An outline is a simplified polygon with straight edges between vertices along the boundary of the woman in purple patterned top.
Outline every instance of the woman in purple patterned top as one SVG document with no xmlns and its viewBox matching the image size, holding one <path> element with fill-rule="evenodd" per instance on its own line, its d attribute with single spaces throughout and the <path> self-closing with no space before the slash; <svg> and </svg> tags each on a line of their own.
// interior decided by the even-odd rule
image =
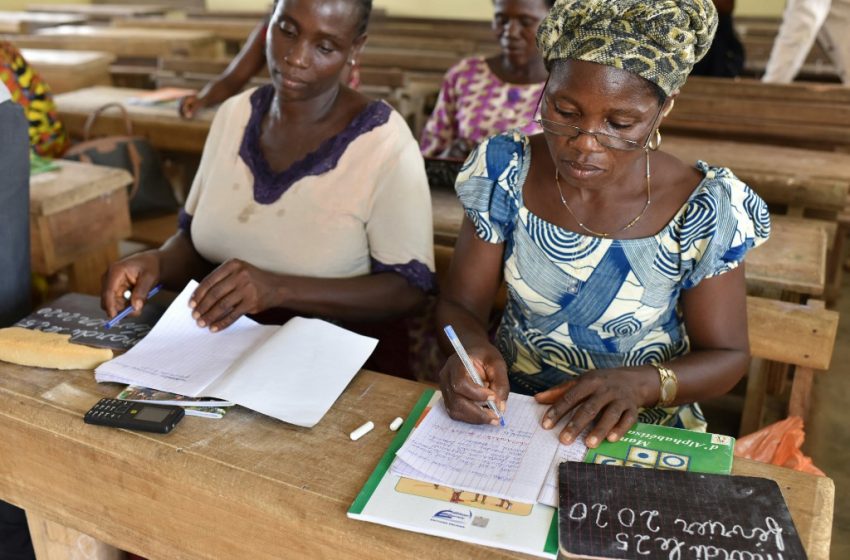
<svg viewBox="0 0 850 560">
<path fill-rule="evenodd" d="M 450 69 L 445 76 L 436 106 L 421 136 L 420 149 L 425 157 L 465 158 L 475 145 L 490 136 L 516 127 L 526 134 L 539 133 L 539 126 L 533 122 L 535 109 L 547 75 L 543 62 L 535 43 L 538 26 L 554 3 L 554 0 L 495 0 L 493 25 L 502 53 L 486 58 L 478 56 L 465 59 Z"/>
</svg>

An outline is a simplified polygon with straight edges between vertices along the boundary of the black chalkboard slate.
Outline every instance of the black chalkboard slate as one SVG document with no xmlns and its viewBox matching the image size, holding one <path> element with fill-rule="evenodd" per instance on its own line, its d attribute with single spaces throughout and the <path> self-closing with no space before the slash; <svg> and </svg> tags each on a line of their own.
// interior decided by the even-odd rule
<svg viewBox="0 0 850 560">
<path fill-rule="evenodd" d="M 62 296 L 51 303 L 40 308 L 15 324 L 15 326 L 48 332 L 71 335 L 71 342 L 92 346 L 123 350 L 129 349 L 145 336 L 164 312 L 165 308 L 152 301 L 147 302 L 138 317 L 127 317 L 109 330 L 103 328 L 108 319 L 105 313 L 100 306 L 100 299 L 94 296 L 75 293 L 71 293 Z"/>
<path fill-rule="evenodd" d="M 762 478 L 708 474 L 570 462 L 564 462 L 559 466 L 559 537 L 561 554 L 569 558 L 580 557 L 614 559 L 679 560 L 740 559 L 805 560 L 806 555 L 779 488 L 774 481 Z"/>
</svg>

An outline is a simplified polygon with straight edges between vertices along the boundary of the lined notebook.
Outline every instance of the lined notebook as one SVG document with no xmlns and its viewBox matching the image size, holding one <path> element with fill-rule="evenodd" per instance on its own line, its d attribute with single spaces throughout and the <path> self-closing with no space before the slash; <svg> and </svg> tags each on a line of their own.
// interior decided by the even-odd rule
<svg viewBox="0 0 850 560">
<path fill-rule="evenodd" d="M 95 371 L 97 381 L 136 385 L 192 397 L 216 397 L 294 424 L 310 427 L 320 420 L 375 348 L 377 341 L 351 332 L 325 321 L 295 317 L 282 326 L 265 326 L 243 317 L 218 334 L 198 327 L 192 317 L 188 302 L 198 284 L 193 280 L 174 301 L 148 335 L 128 352 L 98 367 Z"/>
<path fill-rule="evenodd" d="M 557 467 L 563 460 L 582 461 L 587 449 L 582 436 L 570 445 L 561 444 L 558 437 L 564 426 L 560 425 L 551 430 L 541 428 L 541 420 L 548 406 L 539 404 L 532 397 L 511 393 L 505 415 L 506 426 L 473 425 L 453 420 L 449 417 L 442 402 L 436 403 L 398 452 L 391 469 L 393 474 L 453 488 L 523 503 L 540 503 L 552 506 L 557 506 Z"/>
</svg>

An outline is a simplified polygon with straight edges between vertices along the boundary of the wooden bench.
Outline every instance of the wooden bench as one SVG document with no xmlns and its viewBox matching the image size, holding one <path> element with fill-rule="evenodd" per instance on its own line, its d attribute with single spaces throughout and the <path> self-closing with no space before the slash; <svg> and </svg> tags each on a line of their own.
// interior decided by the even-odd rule
<svg viewBox="0 0 850 560">
<path fill-rule="evenodd" d="M 759 77 L 764 74 L 768 60 L 781 24 L 781 19 L 777 18 L 753 17 L 735 17 L 735 28 L 744 46 L 746 58 L 745 63 L 745 74 L 752 76 Z M 832 81 L 840 81 L 835 66 L 819 41 L 815 41 L 797 78 L 801 80 Z"/>
<path fill-rule="evenodd" d="M 675 108 L 663 125 L 664 131 L 727 141 L 735 140 L 749 143 L 736 147 L 741 163 L 732 167 L 737 171 L 756 162 L 769 171 L 773 160 L 775 166 L 796 166 L 809 170 L 809 177 L 822 173 L 821 177 L 832 179 L 838 177 L 845 185 L 848 171 L 848 158 L 836 154 L 850 154 L 850 89 L 840 85 L 804 83 L 782 84 L 765 84 L 758 81 L 692 77 L 685 86 Z M 850 228 L 850 204 L 839 211 L 830 210 L 827 218 L 838 223 L 830 253 L 828 302 L 834 302 L 840 292 L 845 239 Z M 753 143 L 768 144 L 782 147 L 811 148 L 832 153 L 836 157 L 789 152 L 784 156 L 777 148 L 755 147 Z"/>
<path fill-rule="evenodd" d="M 753 80 L 738 80 L 693 76 L 684 86 L 673 110 L 663 123 L 663 131 L 702 137 L 715 137 L 724 140 L 738 140 L 796 147 L 809 147 L 829 150 L 850 148 L 850 88 L 835 84 L 806 83 L 800 82 L 789 84 L 767 84 Z"/>
<path fill-rule="evenodd" d="M 159 5 L 149 4 L 91 4 L 69 3 L 53 3 L 45 4 L 33 3 L 26 6 L 27 11 L 31 12 L 54 13 L 73 14 L 86 17 L 90 21 L 110 21 L 117 18 L 124 18 L 146 16 L 162 16 L 175 8 L 165 4 Z"/>
<path fill-rule="evenodd" d="M 824 309 L 823 301 L 811 300 L 806 304 L 800 304 L 759 297 L 747 296 L 748 333 L 752 358 L 783 364 L 790 369 L 790 395 L 785 414 L 801 416 L 805 420 L 809 410 L 812 383 L 815 372 L 829 369 L 835 344 L 839 317 L 837 312 Z M 747 381 L 746 394 L 742 407 L 741 436 L 754 431 L 761 426 L 766 401 L 771 391 L 768 381 L 770 373 L 758 364 L 751 368 Z M 452 247 L 437 245 L 435 249 L 435 261 L 438 283 L 445 286 L 453 251 Z M 501 310 L 505 304 L 506 292 L 504 284 L 494 303 L 494 309 Z M 785 392 L 784 375 L 776 393 Z"/>
<path fill-rule="evenodd" d="M 59 26 L 40 30 L 34 35 L 26 36 L 15 39 L 18 47 L 78 50 L 92 50 L 112 53 L 117 56 L 135 59 L 144 58 L 155 59 L 160 56 L 175 55 L 198 57 L 214 57 L 223 54 L 221 42 L 213 33 L 205 31 L 126 28 L 83 26 Z"/>
<path fill-rule="evenodd" d="M 5 11 L 0 11 L 0 34 L 23 35 L 33 33 L 42 28 L 64 25 L 81 24 L 87 21 L 86 17 L 70 14 L 59 14 Z"/>
<path fill-rule="evenodd" d="M 31 265 L 34 272 L 49 276 L 67 268 L 72 290 L 96 295 L 100 293 L 101 276 L 108 266 L 118 258 L 118 241 L 130 235 L 130 221 L 126 187 L 134 180 L 126 170 L 56 159 L 58 170 L 36 175 L 31 178 L 30 209 Z"/>
<path fill-rule="evenodd" d="M 110 65 L 114 62 L 116 57 L 110 53 L 91 51 L 72 51 L 41 49 L 21 49 L 22 54 L 27 61 L 44 79 L 49 85 L 54 94 L 67 92 L 93 86 L 111 86 Z"/>
</svg>

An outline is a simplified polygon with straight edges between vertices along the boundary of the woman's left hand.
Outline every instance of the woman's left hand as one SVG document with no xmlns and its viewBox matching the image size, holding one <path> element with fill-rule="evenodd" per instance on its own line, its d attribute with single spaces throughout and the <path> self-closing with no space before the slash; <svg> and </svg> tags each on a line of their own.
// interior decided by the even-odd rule
<svg viewBox="0 0 850 560">
<path fill-rule="evenodd" d="M 280 281 L 274 274 L 261 270 L 256 267 L 238 259 L 230 259 L 218 267 L 201 282 L 190 299 L 190 306 L 193 310 L 192 315 L 199 327 L 209 327 L 213 333 L 226 328 L 244 314 L 259 312 L 279 305 L 277 295 Z"/>
<path fill-rule="evenodd" d="M 552 429 L 564 416 L 573 415 L 560 435 L 560 440 L 568 445 L 595 420 L 595 425 L 585 439 L 586 446 L 594 448 L 604 439 L 618 441 L 638 419 L 638 408 L 646 406 L 656 398 L 661 386 L 656 373 L 634 370 L 607 369 L 587 372 L 579 378 L 537 394 L 534 398 L 540 403 L 552 405 L 544 415 L 542 424 L 545 429 Z"/>
</svg>

